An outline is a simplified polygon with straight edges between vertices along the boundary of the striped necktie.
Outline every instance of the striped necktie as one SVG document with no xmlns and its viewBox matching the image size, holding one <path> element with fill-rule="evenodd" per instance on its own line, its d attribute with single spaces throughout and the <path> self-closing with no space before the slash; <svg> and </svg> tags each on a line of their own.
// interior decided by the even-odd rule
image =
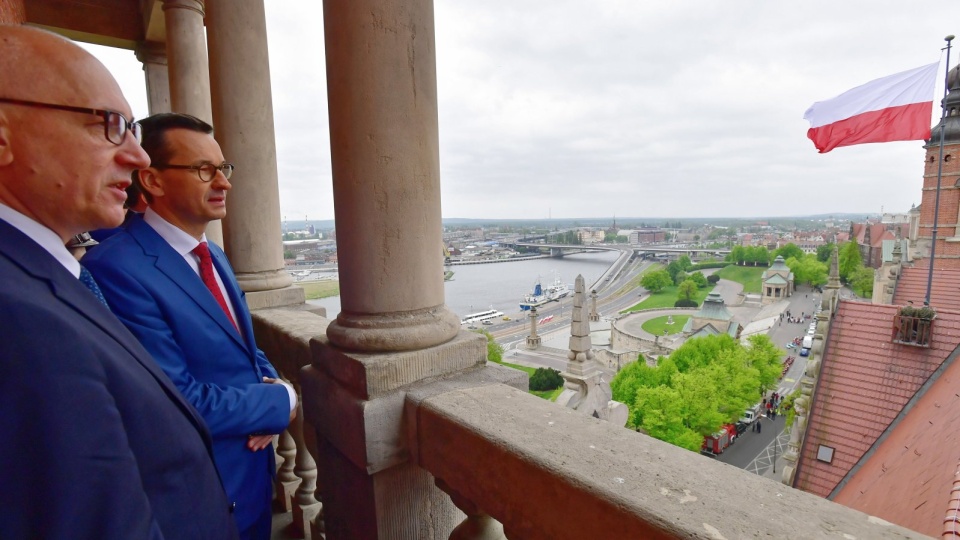
<svg viewBox="0 0 960 540">
<path fill-rule="evenodd" d="M 109 308 L 108 304 L 93 276 L 85 267 L 81 266 L 79 281 L 90 290 L 90 291 L 97 299 L 100 303 Z"/>
</svg>

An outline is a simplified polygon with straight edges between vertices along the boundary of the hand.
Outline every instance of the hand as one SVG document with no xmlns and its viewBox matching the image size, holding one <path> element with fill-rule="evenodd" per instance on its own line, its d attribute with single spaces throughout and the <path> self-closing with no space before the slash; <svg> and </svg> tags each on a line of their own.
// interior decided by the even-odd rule
<svg viewBox="0 0 960 540">
<path fill-rule="evenodd" d="M 268 434 L 266 435 L 250 435 L 248 439 L 247 445 L 250 450 L 256 452 L 262 450 L 270 445 L 274 436 Z"/>
<path fill-rule="evenodd" d="M 287 387 L 292 390 L 292 386 L 288 383 L 279 379 L 268 377 L 263 377 L 262 379 L 264 383 L 271 384 L 281 384 Z M 290 414 L 288 424 L 293 422 L 297 415 L 298 404 L 292 408 Z"/>
</svg>

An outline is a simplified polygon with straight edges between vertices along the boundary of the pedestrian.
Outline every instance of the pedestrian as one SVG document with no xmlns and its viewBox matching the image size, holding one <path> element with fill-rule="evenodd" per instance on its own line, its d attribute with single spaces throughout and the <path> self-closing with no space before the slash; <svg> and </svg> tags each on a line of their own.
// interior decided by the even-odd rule
<svg viewBox="0 0 960 540">
<path fill-rule="evenodd" d="M 756 423 L 756 429 L 757 433 L 761 433 L 761 424 L 759 420 L 757 420 Z"/>
</svg>

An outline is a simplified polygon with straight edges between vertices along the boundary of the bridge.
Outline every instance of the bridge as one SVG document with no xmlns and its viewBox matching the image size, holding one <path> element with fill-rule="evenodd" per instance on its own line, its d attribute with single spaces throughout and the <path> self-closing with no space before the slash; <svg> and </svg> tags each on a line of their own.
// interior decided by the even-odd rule
<svg viewBox="0 0 960 540">
<path fill-rule="evenodd" d="M 598 251 L 630 251 L 644 258 L 662 255 L 671 255 L 675 257 L 685 254 L 695 258 L 702 254 L 706 254 L 718 256 L 724 256 L 730 253 L 730 249 L 697 248 L 669 246 L 643 245 L 637 246 L 622 244 L 575 244 L 535 243 L 523 241 L 518 241 L 510 244 L 517 247 L 538 248 L 549 248 L 552 257 L 562 257 L 565 252 Z"/>
</svg>

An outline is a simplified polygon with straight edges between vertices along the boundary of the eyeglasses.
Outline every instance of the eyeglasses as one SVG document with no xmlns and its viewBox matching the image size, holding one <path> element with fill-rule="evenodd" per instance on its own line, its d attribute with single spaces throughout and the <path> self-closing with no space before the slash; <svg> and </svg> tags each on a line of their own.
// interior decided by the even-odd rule
<svg viewBox="0 0 960 540">
<path fill-rule="evenodd" d="M 123 143 L 125 135 L 128 131 L 132 134 L 137 143 L 141 142 L 142 135 L 140 124 L 133 121 L 128 121 L 124 115 L 118 112 L 108 110 L 69 106 L 9 98 L 0 98 L 0 103 L 7 103 L 17 105 L 66 111 L 100 116 L 104 122 L 104 137 L 113 144 L 119 145 Z"/>
<path fill-rule="evenodd" d="M 197 172 L 198 176 L 202 182 L 210 182 L 216 177 L 217 171 L 221 172 L 226 179 L 230 178 L 235 168 L 233 164 L 225 162 L 218 166 L 211 163 L 204 163 L 200 165 L 183 165 L 161 164 L 151 164 L 151 166 L 157 169 L 171 169 L 194 170 Z"/>
</svg>

